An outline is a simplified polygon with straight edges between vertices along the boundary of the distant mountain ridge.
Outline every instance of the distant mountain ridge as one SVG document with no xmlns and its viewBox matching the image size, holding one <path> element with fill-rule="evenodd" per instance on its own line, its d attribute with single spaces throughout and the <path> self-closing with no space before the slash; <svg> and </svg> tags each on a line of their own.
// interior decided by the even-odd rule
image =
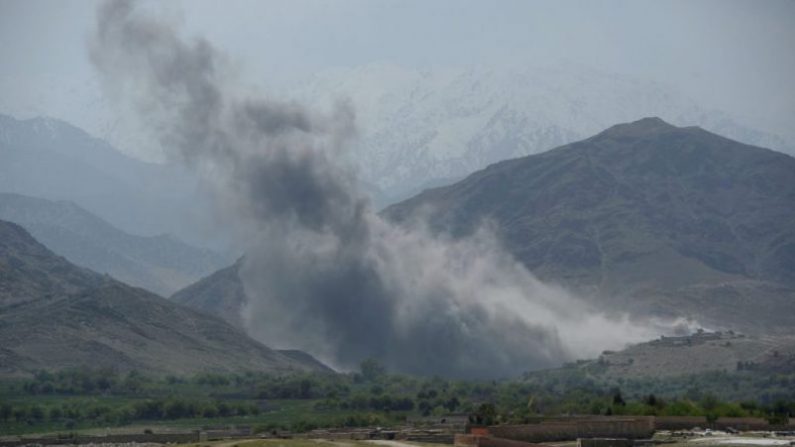
<svg viewBox="0 0 795 447">
<path fill-rule="evenodd" d="M 714 327 L 742 328 L 749 331 L 786 330 L 795 324 L 795 158 L 777 152 L 736 142 L 695 127 L 675 127 L 658 118 L 647 118 L 631 123 L 616 125 L 592 137 L 544 153 L 496 163 L 455 184 L 430 190 L 385 210 L 384 215 L 400 223 L 419 213 L 428 216 L 434 229 L 460 236 L 470 233 L 486 219 L 494 223 L 506 248 L 542 279 L 566 284 L 603 303 L 651 314 L 692 316 Z"/>
<path fill-rule="evenodd" d="M 209 207 L 198 192 L 197 178 L 179 166 L 148 163 L 126 156 L 101 139 L 94 138 L 82 130 L 63 121 L 41 117 L 23 120 L 0 114 L 0 192 L 13 193 L 53 200 L 69 200 L 126 232 L 141 235 L 172 234 L 195 245 L 207 245 L 199 236 L 200 228 L 193 223 Z"/>
<path fill-rule="evenodd" d="M 153 373 L 192 373 L 204 371 L 228 372 L 257 371 L 275 373 L 328 370 L 304 358 L 279 353 L 251 339 L 222 320 L 173 303 L 142 289 L 131 287 L 110 278 L 73 265 L 52 253 L 16 224 L 0 221 L 0 375 L 11 376 L 27 375 L 38 369 L 52 370 L 77 367 L 110 368 L 121 371 L 141 370 Z"/>
<path fill-rule="evenodd" d="M 643 116 L 659 116 L 677 125 L 695 125 L 743 142 L 795 154 L 795 141 L 771 133 L 749 128 L 726 113 L 704 107 L 668 85 L 569 64 L 550 66 L 527 65 L 444 67 L 417 69 L 386 63 L 373 63 L 360 66 L 323 70 L 283 94 L 287 98 L 322 109 L 340 98 L 350 99 L 357 113 L 357 126 L 360 136 L 353 144 L 353 158 L 365 183 L 380 187 L 381 203 L 407 198 L 420 185 L 435 183 L 440 179 L 460 179 L 497 161 L 538 153 L 588 137 L 618 122 L 627 122 Z"/>
<path fill-rule="evenodd" d="M 227 259 L 209 250 L 192 247 L 169 235 L 147 237 L 130 235 L 114 227 L 107 222 L 71 202 L 40 199 L 16 194 L 0 193 L 0 219 L 20 224 L 32 233 L 34 237 L 55 252 L 67 258 L 72 262 L 102 273 L 107 273 L 126 283 L 147 289 L 161 295 L 169 295 L 228 263 Z"/>
<path fill-rule="evenodd" d="M 389 63 L 370 63 L 365 65 L 324 69 L 305 79 L 297 79 L 270 93 L 275 97 L 308 105 L 314 110 L 323 110 L 341 98 L 350 100 L 356 111 L 358 136 L 350 145 L 350 161 L 357 167 L 360 179 L 379 207 L 414 196 L 426 185 L 450 183 L 500 160 L 534 154 L 587 137 L 618 122 L 627 122 L 642 116 L 659 116 L 676 125 L 695 125 L 742 142 L 795 154 L 795 134 L 785 129 L 757 129 L 724 111 L 714 110 L 693 100 L 670 85 L 568 63 L 547 66 L 530 64 L 450 66 L 415 68 Z M 106 162 L 84 173 L 85 181 L 53 179 L 39 185 L 61 184 L 75 190 L 67 194 L 31 183 L 24 188 L 8 189 L 0 177 L 0 190 L 45 198 L 71 200 L 126 231 L 137 234 L 172 233 L 193 245 L 200 245 L 201 237 L 178 228 L 180 221 L 207 206 L 193 202 L 187 207 L 179 200 L 186 185 L 190 188 L 191 177 L 155 195 L 147 183 L 143 193 L 137 188 L 113 186 L 129 196 L 123 202 L 133 209 L 157 209 L 168 217 L 157 221 L 147 219 L 148 213 L 126 213 L 104 194 L 85 192 L 80 185 L 101 181 Z M 77 123 L 94 135 L 105 136 L 118 146 L 127 145 L 129 153 L 146 153 L 128 146 L 147 144 L 140 130 L 118 120 L 107 102 L 97 95 L 97 84 L 73 85 L 54 109 L 52 104 L 29 108 L 6 103 L 6 112 L 28 117 L 47 109 Z M 98 148 L 109 145 L 95 138 L 62 138 L 71 132 L 59 130 L 65 123 L 56 119 L 38 118 L 17 121 L 7 115 L 0 118 L 0 164 L 3 160 L 3 134 L 21 132 L 2 128 L 20 126 L 28 128 L 23 134 L 37 133 L 72 143 L 59 145 L 64 149 L 94 141 Z M 47 83 L 53 94 L 63 94 L 62 80 L 54 79 Z M 158 172 L 143 177 L 131 175 L 134 179 L 146 178 L 157 186 Z M 69 163 L 70 152 L 61 150 L 58 159 Z M 19 83 L 10 83 L 6 87 L 11 90 Z M 149 196 L 153 204 L 140 199 Z"/>
</svg>

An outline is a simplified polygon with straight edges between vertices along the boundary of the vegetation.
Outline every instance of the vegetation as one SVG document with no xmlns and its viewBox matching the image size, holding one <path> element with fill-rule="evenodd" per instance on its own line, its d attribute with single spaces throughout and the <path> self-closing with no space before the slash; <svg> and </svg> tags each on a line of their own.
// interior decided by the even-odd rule
<svg viewBox="0 0 795 447">
<path fill-rule="evenodd" d="M 414 377 L 387 373 L 376 361 L 365 361 L 359 373 L 341 374 L 305 374 L 282 376 L 253 373 L 224 375 L 204 374 L 187 377 L 170 376 L 155 378 L 137 372 L 123 373 L 106 370 L 66 370 L 54 373 L 40 372 L 30 379 L 0 382 L 0 432 L 11 433 L 66 430 L 145 423 L 174 425 L 233 424 L 251 425 L 262 431 L 282 430 L 305 431 L 319 427 L 388 426 L 402 423 L 409 417 L 436 417 L 451 413 L 469 414 L 472 422 L 486 424 L 527 421 L 536 416 L 568 414 L 704 416 L 708 418 L 747 416 L 765 417 L 774 422 L 795 413 L 795 374 L 764 374 L 745 372 L 703 374 L 672 379 L 618 380 L 610 382 L 575 366 L 545 372 L 529 373 L 519 379 L 500 381 L 469 381 Z"/>
</svg>

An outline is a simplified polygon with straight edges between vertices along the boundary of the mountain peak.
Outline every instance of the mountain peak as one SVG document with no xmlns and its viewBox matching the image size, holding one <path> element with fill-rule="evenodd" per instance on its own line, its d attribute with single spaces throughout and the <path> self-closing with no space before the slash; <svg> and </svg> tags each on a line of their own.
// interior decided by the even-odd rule
<svg viewBox="0 0 795 447">
<path fill-rule="evenodd" d="M 671 131 L 679 128 L 670 124 L 658 117 L 646 117 L 633 122 L 618 124 L 609 128 L 597 135 L 597 137 L 609 137 L 613 138 L 630 137 L 636 137 L 650 134 Z"/>
<path fill-rule="evenodd" d="M 595 137 L 540 154 L 505 161 L 478 172 L 453 185 L 431 190 L 384 210 L 383 215 L 397 222 L 412 222 L 413 216 L 422 216 L 431 229 L 463 237 L 477 231 L 485 218 L 492 222 L 503 245 L 540 279 L 553 281 L 597 299 L 600 306 L 628 306 L 655 315 L 679 315 L 719 327 L 733 327 L 749 333 L 793 326 L 795 319 L 794 230 L 795 158 L 759 147 L 746 145 L 694 127 L 676 127 L 654 117 L 611 127 Z M 719 297 L 726 300 L 712 307 L 702 304 Z"/>
</svg>

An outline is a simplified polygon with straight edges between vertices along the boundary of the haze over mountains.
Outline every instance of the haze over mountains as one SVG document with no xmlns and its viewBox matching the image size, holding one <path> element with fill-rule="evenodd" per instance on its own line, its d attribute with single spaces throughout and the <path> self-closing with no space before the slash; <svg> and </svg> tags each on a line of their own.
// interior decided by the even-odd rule
<svg viewBox="0 0 795 447">
<path fill-rule="evenodd" d="M 227 264 L 229 260 L 209 250 L 192 247 L 169 235 L 147 237 L 131 235 L 120 230 L 71 202 L 40 199 L 16 194 L 0 193 L 0 218 L 23 226 L 38 240 L 55 252 L 74 263 L 101 273 L 106 273 L 121 281 L 166 296 Z"/>
<path fill-rule="evenodd" d="M 358 137 L 351 158 L 363 183 L 380 207 L 407 198 L 427 188 L 448 184 L 500 160 L 537 153 L 590 136 L 616 123 L 632 121 L 644 116 L 658 116 L 675 125 L 696 125 L 741 142 L 795 154 L 795 135 L 778 129 L 757 129 L 744 124 L 726 111 L 716 110 L 698 103 L 672 86 L 570 63 L 550 65 L 491 65 L 443 66 L 421 69 L 386 62 L 324 69 L 306 78 L 299 78 L 277 89 L 279 97 L 318 108 L 326 108 L 339 99 L 350 99 L 357 112 Z M 138 129 L 121 120 L 107 101 L 101 101 L 96 80 L 73 85 L 65 90 L 60 79 L 51 79 L 40 98 L 61 98 L 55 103 L 29 104 L 11 94 L 0 103 L 4 111 L 26 117 L 49 113 L 74 118 L 73 123 L 132 154 L 148 154 L 150 159 L 161 159 L 163 155 L 152 148 L 141 148 L 147 141 Z M 193 213 L 175 200 L 169 201 L 178 209 L 158 208 L 168 219 L 165 223 L 137 222 L 142 216 L 117 223 L 114 216 L 80 197 L 54 196 L 41 193 L 39 189 L 12 190 L 19 193 L 48 198 L 72 200 L 128 232 L 147 235 L 170 232 L 195 244 L 201 239 L 179 235 L 174 211 Z M 18 84 L 6 78 L 5 90 L 14 91 Z M 183 184 L 168 195 L 182 194 Z M 161 203 L 165 198 L 156 198 L 149 206 Z"/>
<path fill-rule="evenodd" d="M 18 225 L 0 220 L 0 375 L 23 375 L 39 369 L 55 370 L 72 367 L 108 368 L 118 371 L 140 370 L 155 373 L 192 373 L 204 371 L 246 371 L 287 372 L 327 370 L 310 357 L 279 353 L 249 338 L 243 333 L 221 320 L 175 304 L 142 289 L 131 287 L 110 278 L 76 266 L 57 256 L 40 244 Z"/>
<path fill-rule="evenodd" d="M 126 156 L 107 143 L 64 121 L 40 117 L 23 120 L 0 114 L 0 192 L 15 193 L 43 199 L 71 201 L 125 232 L 137 235 L 153 236 L 168 233 L 204 246 L 213 242 L 210 231 L 202 231 L 202 222 L 206 221 L 206 200 L 198 189 L 195 177 L 177 166 L 148 163 Z"/>
</svg>

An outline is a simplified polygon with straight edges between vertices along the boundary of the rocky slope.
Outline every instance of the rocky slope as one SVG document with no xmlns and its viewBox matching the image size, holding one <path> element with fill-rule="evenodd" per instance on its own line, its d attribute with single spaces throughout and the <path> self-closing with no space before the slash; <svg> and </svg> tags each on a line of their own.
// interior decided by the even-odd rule
<svg viewBox="0 0 795 447">
<path fill-rule="evenodd" d="M 713 327 L 740 326 L 747 330 L 767 330 L 795 325 L 795 157 L 736 142 L 696 127 L 675 127 L 656 117 L 612 127 L 590 138 L 537 155 L 497 163 L 450 186 L 434 189 L 386 209 L 384 214 L 395 221 L 405 221 L 421 211 L 436 229 L 463 237 L 487 220 L 493 223 L 506 248 L 541 278 L 562 283 L 604 303 L 655 315 L 690 315 Z"/>
<path fill-rule="evenodd" d="M 264 346 L 222 320 L 173 303 L 142 289 L 131 287 L 113 279 L 76 266 L 52 253 L 16 224 L 0 221 L 0 375 L 24 375 L 39 369 L 59 369 L 72 367 L 111 368 L 122 371 L 136 369 L 156 373 L 193 373 L 201 371 L 261 371 L 281 373 L 322 369 L 311 363 L 295 359 Z"/>
<path fill-rule="evenodd" d="M 686 317 L 708 328 L 740 330 L 754 335 L 793 331 L 795 319 L 795 159 L 785 154 L 739 143 L 695 127 L 675 127 L 657 118 L 614 126 L 591 138 L 539 154 L 497 163 L 453 185 L 430 190 L 385 210 L 382 215 L 399 223 L 421 216 L 436 230 L 462 238 L 483 224 L 493 225 L 505 248 L 543 280 L 564 285 L 599 307 L 664 318 Z M 246 301 L 235 266 L 222 270 L 174 295 L 175 300 L 240 324 L 238 306 Z"/>
<path fill-rule="evenodd" d="M 244 328 L 240 312 L 246 301 L 244 289 L 241 281 L 238 276 L 238 272 L 242 259 L 231 266 L 221 269 L 182 289 L 173 294 L 170 299 L 175 302 L 221 318 L 239 328 Z"/>
<path fill-rule="evenodd" d="M 620 351 L 605 351 L 598 359 L 580 364 L 602 376 L 629 378 L 676 376 L 718 370 L 729 371 L 790 372 L 795 364 L 795 336 L 763 337 L 752 337 L 742 334 L 722 332 L 700 332 L 687 336 L 665 337 L 645 343 L 634 345 Z"/>
</svg>

